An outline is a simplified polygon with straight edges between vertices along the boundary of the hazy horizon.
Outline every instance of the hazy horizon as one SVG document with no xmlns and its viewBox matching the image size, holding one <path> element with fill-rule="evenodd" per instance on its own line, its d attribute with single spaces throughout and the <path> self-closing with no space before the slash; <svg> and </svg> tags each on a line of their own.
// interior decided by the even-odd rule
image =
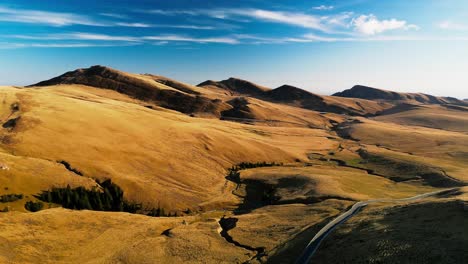
<svg viewBox="0 0 468 264">
<path fill-rule="evenodd" d="M 199 3 L 187 0 L 171 1 L 115 1 L 111 4 L 85 0 L 78 5 L 61 1 L 7 0 L 0 3 L 0 85 L 27 85 L 59 75 L 67 71 L 99 64 L 134 73 L 151 73 L 165 76 L 191 84 L 197 84 L 206 80 L 223 80 L 232 76 L 273 88 L 287 83 L 320 94 L 333 94 L 358 84 L 401 92 L 418 92 L 440 96 L 449 96 L 463 99 L 468 98 L 468 76 L 464 71 L 468 66 L 468 61 L 461 59 L 468 57 L 468 23 L 468 4 L 462 0 L 440 1 L 373 1 L 367 0 L 346 1 L 292 1 L 288 0 L 272 3 L 264 0 L 214 1 Z"/>
</svg>

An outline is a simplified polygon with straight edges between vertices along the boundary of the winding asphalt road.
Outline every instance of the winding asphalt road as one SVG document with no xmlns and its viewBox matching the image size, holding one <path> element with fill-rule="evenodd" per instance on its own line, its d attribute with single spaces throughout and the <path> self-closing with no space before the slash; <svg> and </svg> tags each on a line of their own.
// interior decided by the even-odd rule
<svg viewBox="0 0 468 264">
<path fill-rule="evenodd" d="M 297 259 L 296 264 L 309 264 L 312 257 L 324 239 L 337 227 L 359 212 L 363 208 L 368 205 L 374 203 L 395 203 L 402 202 L 413 201 L 425 198 L 439 194 L 452 191 L 458 188 L 453 188 L 434 192 L 427 193 L 419 195 L 412 197 L 400 199 L 377 199 L 366 201 L 362 201 L 355 204 L 347 211 L 336 218 L 329 223 L 318 232 L 309 243 L 298 260 Z"/>
</svg>

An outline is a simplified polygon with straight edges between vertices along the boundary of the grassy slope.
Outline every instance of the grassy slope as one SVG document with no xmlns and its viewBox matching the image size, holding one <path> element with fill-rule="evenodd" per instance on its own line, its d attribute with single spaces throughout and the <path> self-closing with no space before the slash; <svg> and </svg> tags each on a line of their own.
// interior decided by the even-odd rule
<svg viewBox="0 0 468 264">
<path fill-rule="evenodd" d="M 4 87 L 0 91 L 3 102 L 0 106 L 2 121 L 22 116 L 15 127 L 0 129 L 0 159 L 10 170 L 0 170 L 0 184 L 8 186 L 10 190 L 0 190 L 0 193 L 23 193 L 29 196 L 51 186 L 82 185 L 90 187 L 95 183 L 86 177 L 80 177 L 68 171 L 55 161 L 65 160 L 89 177 L 111 178 L 124 189 L 127 198 L 156 205 L 160 202 L 171 209 L 198 206 L 208 209 L 234 206 L 239 199 L 230 193 L 232 184 L 225 181 L 225 168 L 242 161 L 270 161 L 289 162 L 298 158 L 306 162 L 308 153 L 320 153 L 345 159 L 357 158 L 355 151 L 361 147 L 386 155 L 441 166 L 451 175 L 463 179 L 466 158 L 452 155 L 466 152 L 466 134 L 376 121 L 353 125 L 351 135 L 362 142 L 342 141 L 324 130 L 295 127 L 271 127 L 263 125 L 247 125 L 211 119 L 193 118 L 163 108 L 147 109 L 141 103 L 115 92 L 81 86 L 61 86 L 26 90 Z M 208 216 L 175 218 L 153 218 L 137 215 L 52 209 L 32 214 L 13 212 L 4 214 L 0 219 L 0 251 L 1 261 L 27 262 L 98 263 L 106 262 L 143 263 L 156 259 L 163 263 L 184 262 L 242 262 L 252 258 L 254 253 L 226 242 L 218 233 L 220 212 Z M 242 171 L 242 178 L 260 180 L 276 185 L 276 192 L 286 203 L 305 197 L 330 197 L 363 200 L 381 197 L 399 198 L 433 190 L 429 187 L 404 183 L 395 183 L 385 178 L 369 175 L 360 170 L 337 167 L 326 161 L 314 163 L 314 167 L 276 167 Z M 240 243 L 257 247 L 266 247 L 268 256 L 281 251 L 273 259 L 291 260 L 326 221 L 344 210 L 353 201 L 329 199 L 312 205 L 290 204 L 269 206 L 257 209 L 248 214 L 238 216 L 237 227 L 229 232 Z M 310 116 L 306 110 L 253 100 L 257 114 L 269 118 L 268 109 L 284 112 L 280 119 L 310 122 L 329 122 L 316 114 Z M 20 102 L 20 110 L 11 115 L 11 103 Z M 445 215 L 456 214 L 458 208 L 447 206 Z M 23 200 L 10 205 L 16 210 L 22 210 Z M 412 225 L 408 224 L 402 234 L 410 234 Z M 174 228 L 166 235 L 160 234 L 169 228 Z M 440 224 L 444 218 L 432 220 Z M 379 144 L 392 150 L 373 146 Z M 379 219 L 368 217 L 371 222 Z M 340 151 L 340 145 L 346 148 Z"/>
<path fill-rule="evenodd" d="M 467 202 L 466 197 L 444 198 L 437 198 L 415 203 L 387 206 L 374 206 L 367 208 L 340 227 L 328 238 L 317 252 L 313 259 L 313 263 L 397 263 L 463 263 L 468 256 L 466 250 L 468 246 L 467 211 Z"/>
<path fill-rule="evenodd" d="M 85 211 L 73 211 L 57 208 L 29 214 L 17 213 L 4 214 L 0 219 L 0 262 L 5 263 L 155 263 L 178 263 L 182 262 L 193 263 L 225 263 L 242 262 L 249 258 L 248 251 L 234 246 L 226 242 L 218 233 L 219 226 L 216 221 L 197 219 L 193 217 L 186 217 L 184 222 L 179 218 L 157 218 L 121 213 L 112 213 Z M 171 229 L 167 236 L 162 234 L 167 229 Z"/>
<path fill-rule="evenodd" d="M 30 89 L 3 88 L 0 95 L 4 98 L 4 107 L 8 108 L 14 102 L 20 102 L 20 120 L 14 129 L 3 129 L 0 136 L 4 139 L 0 145 L 6 152 L 19 156 L 32 157 L 51 161 L 49 166 L 57 166 L 54 162 L 60 160 L 66 161 L 89 177 L 111 178 L 124 189 L 127 198 L 156 206 L 160 201 L 163 206 L 182 209 L 202 205 L 208 208 L 234 202 L 233 197 L 223 195 L 225 182 L 225 168 L 242 161 L 290 161 L 296 158 L 305 158 L 305 149 L 332 148 L 336 143 L 326 138 L 327 134 L 323 131 L 303 128 L 259 127 L 210 119 L 195 118 L 159 108 L 155 110 L 146 108 L 126 97 L 113 92 L 81 86 L 70 86 L 64 85 L 50 88 Z M 31 191 L 40 192 L 39 188 Z M 56 177 L 53 173 L 48 177 Z"/>
<path fill-rule="evenodd" d="M 453 177 L 466 182 L 468 178 L 465 172 L 468 167 L 468 135 L 463 133 L 436 129 L 413 126 L 407 126 L 391 123 L 360 119 L 364 122 L 353 124 L 346 129 L 348 134 L 354 139 L 358 140 L 361 145 L 368 145 L 375 150 L 376 145 L 382 147 L 377 151 L 388 154 L 393 151 L 399 157 L 409 161 L 416 161 L 425 163 L 429 166 L 436 166 L 444 169 Z"/>
<path fill-rule="evenodd" d="M 391 114 L 376 117 L 375 120 L 405 125 L 426 127 L 431 128 L 468 133 L 468 115 L 460 111 L 437 105 L 428 105 L 416 107 L 407 111 L 403 111 Z"/>
</svg>

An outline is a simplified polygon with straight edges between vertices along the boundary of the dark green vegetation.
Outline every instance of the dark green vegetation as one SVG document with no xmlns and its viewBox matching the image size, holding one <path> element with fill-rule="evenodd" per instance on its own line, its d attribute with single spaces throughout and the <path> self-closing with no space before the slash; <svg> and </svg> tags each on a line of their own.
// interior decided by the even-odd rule
<svg viewBox="0 0 468 264">
<path fill-rule="evenodd" d="M 71 167 L 71 165 L 66 161 L 62 160 L 57 162 L 65 166 L 66 169 L 80 176 L 83 176 L 82 172 L 80 172 L 80 171 L 76 169 Z"/>
<path fill-rule="evenodd" d="M 53 188 L 48 191 L 43 191 L 37 198 L 46 202 L 59 204 L 68 209 L 106 211 L 116 211 L 134 213 L 141 209 L 141 205 L 128 202 L 123 197 L 123 190 L 117 185 L 110 180 L 107 180 L 100 183 L 98 182 L 101 188 L 95 188 L 91 190 L 88 190 L 83 187 L 71 188 L 68 185 L 67 188 Z"/>
<path fill-rule="evenodd" d="M 29 201 L 25 203 L 25 209 L 31 212 L 35 212 L 39 211 L 43 209 L 44 205 L 42 202 L 37 202 Z"/>
<path fill-rule="evenodd" d="M 0 196 L 0 201 L 1 203 L 14 202 L 18 200 L 24 199 L 23 198 L 23 194 L 5 194 Z"/>
<path fill-rule="evenodd" d="M 240 175 L 239 171 L 241 170 L 255 168 L 262 167 L 266 167 L 281 166 L 284 164 L 282 163 L 271 162 L 271 163 L 263 161 L 264 162 L 258 162 L 254 163 L 248 162 L 242 162 L 236 165 L 235 165 L 228 169 L 228 174 L 225 178 L 239 184 L 240 182 Z"/>
<path fill-rule="evenodd" d="M 149 209 L 142 209 L 142 204 L 132 203 L 124 199 L 124 191 L 110 180 L 106 180 L 102 182 L 97 181 L 101 188 L 95 188 L 88 190 L 83 187 L 72 188 L 68 186 L 65 188 L 53 188 L 47 191 L 43 191 L 37 198 L 45 202 L 59 204 L 68 209 L 80 210 L 111 211 L 146 214 L 146 215 L 155 217 L 166 216 L 176 216 L 178 213 L 166 213 L 165 209 L 160 207 Z"/>
</svg>

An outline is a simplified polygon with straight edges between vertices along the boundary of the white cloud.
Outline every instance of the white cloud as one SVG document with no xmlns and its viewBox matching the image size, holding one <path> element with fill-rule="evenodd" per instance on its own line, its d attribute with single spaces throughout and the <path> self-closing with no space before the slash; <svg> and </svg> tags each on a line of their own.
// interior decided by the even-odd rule
<svg viewBox="0 0 468 264">
<path fill-rule="evenodd" d="M 101 13 L 98 15 L 109 17 L 121 19 L 127 19 L 128 17 L 128 16 L 123 14 L 109 13 Z"/>
<path fill-rule="evenodd" d="M 258 9 L 252 10 L 241 10 L 237 11 L 237 14 L 243 15 L 261 20 L 286 24 L 299 26 L 301 27 L 321 30 L 325 30 L 324 26 L 321 22 L 320 18 L 316 16 L 299 13 L 295 13 L 275 11 L 262 10 Z"/>
<path fill-rule="evenodd" d="M 136 37 L 124 36 L 114 36 L 102 34 L 84 33 L 71 33 L 73 34 L 64 35 L 69 37 L 72 39 L 90 40 L 107 41 L 119 41 L 136 42 L 140 41 L 140 39 Z"/>
<path fill-rule="evenodd" d="M 131 43 L 124 43 L 106 44 L 84 43 L 0 43 L 0 49 L 7 49 L 30 48 L 78 48 L 101 47 L 113 47 L 134 46 L 139 44 Z"/>
<path fill-rule="evenodd" d="M 210 37 L 202 38 L 186 36 L 178 35 L 163 35 L 159 36 L 149 36 L 143 37 L 143 39 L 148 40 L 164 41 L 183 42 L 207 43 L 213 43 L 234 44 L 239 44 L 239 42 L 236 38 L 228 37 Z"/>
<path fill-rule="evenodd" d="M 80 40 L 101 41 L 116 41 L 135 42 L 139 42 L 142 40 L 138 37 L 124 36 L 114 36 L 102 34 L 86 33 L 79 32 L 77 33 L 58 34 L 36 35 L 4 35 L 3 37 L 19 39 L 38 40 Z"/>
<path fill-rule="evenodd" d="M 352 25 L 355 31 L 365 35 L 373 35 L 387 31 L 392 30 L 400 29 L 405 30 L 410 30 L 412 29 L 417 30 L 420 28 L 417 26 L 412 24 L 408 24 L 405 20 L 398 20 L 393 18 L 389 20 L 379 20 L 375 15 L 369 14 L 371 15 L 362 15 L 352 20 Z"/>
<path fill-rule="evenodd" d="M 153 27 L 168 28 L 188 29 L 199 30 L 212 30 L 216 29 L 216 28 L 212 26 L 208 26 L 190 25 L 153 25 Z"/>
<path fill-rule="evenodd" d="M 354 13 L 352 12 L 345 12 L 337 14 L 334 15 L 321 17 L 322 21 L 327 24 L 333 26 L 338 27 L 347 28 L 350 26 L 350 22 L 352 19 Z"/>
<path fill-rule="evenodd" d="M 161 24 L 157 25 L 157 24 L 137 23 L 131 23 L 119 22 L 114 24 L 117 26 L 127 27 L 144 28 L 174 28 L 183 29 L 204 30 L 212 30 L 216 29 L 215 27 L 211 26 L 191 25 L 175 25 Z"/>
<path fill-rule="evenodd" d="M 462 31 L 468 31 L 468 24 L 462 24 L 454 22 L 447 20 L 448 21 L 443 21 L 436 25 L 439 27 L 439 28 L 447 30 Z"/>
<path fill-rule="evenodd" d="M 321 5 L 319 6 L 313 7 L 314 10 L 333 10 L 334 8 L 335 7 L 331 5 L 327 6 L 325 5 Z"/>
<path fill-rule="evenodd" d="M 53 12 L 33 10 L 29 10 L 13 9 L 4 7 L 0 7 L 0 21 L 13 22 L 25 23 L 38 24 L 44 24 L 54 26 L 84 25 L 93 26 L 105 26 L 105 24 L 94 20 L 86 16 L 78 15 L 79 14 Z"/>
<path fill-rule="evenodd" d="M 373 35 L 391 30 L 400 29 L 406 30 L 415 29 L 419 29 L 417 25 L 409 24 L 406 21 L 393 18 L 389 20 L 379 20 L 375 15 L 362 15 L 357 17 L 351 12 L 347 12 L 335 14 L 328 16 L 320 16 L 299 12 L 276 11 L 260 9 L 245 9 L 227 8 L 225 9 L 204 9 L 182 10 L 154 10 L 146 11 L 154 14 L 167 15 L 206 16 L 217 19 L 230 20 L 250 19 L 258 21 L 270 22 L 274 23 L 290 25 L 317 30 L 327 33 L 338 33 L 336 29 L 348 29 L 352 26 L 356 32 L 366 35 Z M 323 5 L 315 8 L 322 10 L 329 10 L 333 7 Z"/>
<path fill-rule="evenodd" d="M 146 11 L 144 11 L 149 13 L 170 16 L 177 15 L 206 16 L 217 19 L 230 20 L 244 22 L 248 22 L 250 21 L 244 18 L 277 23 L 293 25 L 297 26 L 325 31 L 327 30 L 325 25 L 321 23 L 322 19 L 318 16 L 297 12 L 272 11 L 260 9 L 238 9 L 235 8 L 231 9 L 205 9 L 183 10 L 159 10 L 161 9 Z"/>
<path fill-rule="evenodd" d="M 115 23 L 115 25 L 125 27 L 129 27 L 144 28 L 148 28 L 153 26 L 151 24 L 141 23 L 131 23 L 121 22 L 117 22 L 119 23 Z"/>
</svg>

